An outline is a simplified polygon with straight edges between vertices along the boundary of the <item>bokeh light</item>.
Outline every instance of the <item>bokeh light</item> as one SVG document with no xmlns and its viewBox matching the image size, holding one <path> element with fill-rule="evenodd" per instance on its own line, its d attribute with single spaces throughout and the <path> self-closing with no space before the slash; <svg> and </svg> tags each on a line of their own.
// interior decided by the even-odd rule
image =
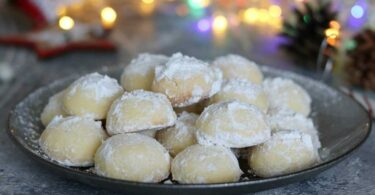
<svg viewBox="0 0 375 195">
<path fill-rule="evenodd" d="M 330 37 L 335 38 L 339 36 L 339 30 L 334 28 L 329 28 L 325 30 L 325 35 L 326 37 Z"/>
<path fill-rule="evenodd" d="M 188 0 L 188 3 L 189 7 L 193 8 L 194 9 L 201 9 L 206 7 L 210 5 L 210 0 Z"/>
<path fill-rule="evenodd" d="M 101 10 L 101 18 L 102 24 L 104 27 L 105 28 L 112 28 L 116 20 L 117 16 L 117 14 L 113 8 L 109 7 L 106 7 Z"/>
<path fill-rule="evenodd" d="M 59 22 L 59 27 L 64 30 L 69 30 L 73 28 L 75 24 L 73 19 L 71 17 L 67 16 L 64 16 L 60 18 L 58 24 Z"/>
<path fill-rule="evenodd" d="M 220 15 L 219 15 L 215 17 L 212 25 L 213 27 L 214 32 L 223 32 L 227 29 L 228 25 L 228 21 L 227 20 L 224 16 Z"/>
<path fill-rule="evenodd" d="M 249 23 L 250 24 L 255 22 L 256 20 L 257 22 L 258 16 L 259 14 L 257 9 L 255 8 L 249 8 L 247 9 L 246 9 L 245 13 L 244 11 L 243 19 L 245 23 Z"/>
<path fill-rule="evenodd" d="M 339 24 L 340 23 L 335 20 L 331 20 L 333 21 L 330 21 L 329 25 L 331 26 L 329 27 L 336 29 L 340 29 L 341 27 L 341 25 Z"/>
<path fill-rule="evenodd" d="M 202 19 L 198 21 L 197 26 L 199 31 L 204 32 L 208 31 L 210 28 L 210 23 L 209 19 Z"/>
<path fill-rule="evenodd" d="M 148 4 L 153 4 L 154 2 L 154 0 L 142 0 L 143 3 Z"/>
<path fill-rule="evenodd" d="M 280 7 L 276 5 L 273 5 L 269 7 L 269 14 L 273 17 L 280 17 L 282 15 L 282 11 Z"/>
<path fill-rule="evenodd" d="M 358 19 L 363 17 L 364 13 L 364 11 L 363 7 L 359 5 L 354 5 L 356 6 L 353 6 L 351 10 L 351 14 L 354 18 Z"/>
</svg>

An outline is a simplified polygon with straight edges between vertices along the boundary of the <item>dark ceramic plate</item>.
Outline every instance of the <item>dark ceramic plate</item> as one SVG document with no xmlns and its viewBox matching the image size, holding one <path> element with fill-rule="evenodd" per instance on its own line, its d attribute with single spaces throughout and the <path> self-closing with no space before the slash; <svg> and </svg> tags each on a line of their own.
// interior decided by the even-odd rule
<svg viewBox="0 0 375 195">
<path fill-rule="evenodd" d="M 60 165 L 50 159 L 40 151 L 37 141 L 43 129 L 39 116 L 49 97 L 62 89 L 79 76 L 74 76 L 61 80 L 55 82 L 39 89 L 28 96 L 21 102 L 17 105 L 10 115 L 9 126 L 9 135 L 19 147 L 33 158 L 65 177 L 79 181 L 90 185 L 133 194 L 220 194 L 235 194 L 251 192 L 278 187 L 290 183 L 309 178 L 327 169 L 345 158 L 361 145 L 365 141 L 369 134 L 371 129 L 371 121 L 365 109 L 350 97 L 327 86 L 311 79 L 288 72 L 262 67 L 263 71 L 266 77 L 273 77 L 278 76 L 292 79 L 301 85 L 308 91 L 311 96 L 313 101 L 312 108 L 312 117 L 320 133 L 320 138 L 322 145 L 322 150 L 319 152 L 323 161 L 315 166 L 305 170 L 281 176 L 269 178 L 248 178 L 241 181 L 232 183 L 187 185 L 177 184 L 158 184 L 133 182 L 107 178 L 93 174 L 91 169 L 85 169 L 73 168 Z M 113 77 L 119 78 L 121 70 L 119 68 L 103 72 Z"/>
</svg>

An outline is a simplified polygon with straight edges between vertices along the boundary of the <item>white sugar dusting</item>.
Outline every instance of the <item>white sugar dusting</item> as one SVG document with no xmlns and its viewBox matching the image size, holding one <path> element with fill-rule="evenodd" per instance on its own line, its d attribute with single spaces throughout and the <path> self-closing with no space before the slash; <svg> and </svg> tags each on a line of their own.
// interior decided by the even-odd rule
<svg viewBox="0 0 375 195">
<path fill-rule="evenodd" d="M 251 66 L 255 68 L 257 68 L 257 67 L 256 63 L 245 58 L 241 56 L 234 54 L 227 54 L 229 55 L 219 57 L 214 60 L 213 65 L 216 66 L 238 66 L 242 67 Z"/>
<path fill-rule="evenodd" d="M 247 98 L 248 97 L 253 99 L 257 97 L 259 94 L 263 92 L 263 90 L 261 86 L 256 84 L 250 83 L 249 81 L 240 79 L 235 79 L 224 82 L 222 89 L 220 90 L 225 93 L 232 93 L 245 94 Z"/>
<path fill-rule="evenodd" d="M 67 91 L 66 95 L 69 97 L 73 96 L 79 91 L 95 92 L 94 93 L 94 99 L 98 101 L 99 101 L 104 98 L 112 97 L 117 94 L 123 91 L 122 87 L 118 84 L 117 80 L 109 77 L 106 75 L 104 76 L 98 73 L 91 73 L 80 78 L 71 84 Z"/>
<path fill-rule="evenodd" d="M 108 113 L 107 122 L 107 130 L 111 133 L 116 133 L 133 131 L 152 130 L 159 130 L 163 128 L 171 126 L 174 124 L 177 117 L 173 109 L 171 104 L 168 99 L 164 94 L 151 92 L 142 90 L 137 90 L 130 92 L 125 92 L 121 97 L 114 101 Z M 124 110 L 123 106 L 126 102 L 131 100 L 134 101 L 139 110 L 145 112 L 144 117 L 156 117 L 159 113 L 153 113 L 157 110 L 163 110 L 163 111 L 167 118 L 163 124 L 151 124 L 151 122 L 142 124 L 135 123 L 132 121 L 124 121 Z M 152 106 L 156 110 L 145 110 L 142 104 L 146 102 L 150 102 Z M 148 120 L 152 120 L 151 118 Z M 149 109 L 148 107 L 145 108 Z"/>
<path fill-rule="evenodd" d="M 259 109 L 252 105 L 235 101 L 229 101 L 227 102 L 223 102 L 211 105 L 205 109 L 198 119 L 197 122 L 197 129 L 196 135 L 198 142 L 203 145 L 221 145 L 221 146 L 237 148 L 252 146 L 262 143 L 270 138 L 270 134 L 271 130 L 268 126 L 265 116 Z M 251 118 L 238 120 L 235 115 L 241 112 L 246 112 L 247 116 L 251 116 Z M 220 117 L 222 117 L 226 120 L 226 124 L 223 124 Z M 205 124 L 214 124 L 214 126 L 205 127 Z M 214 114 L 221 113 L 219 117 Z M 248 131 L 245 136 L 243 131 Z"/>
<path fill-rule="evenodd" d="M 176 134 L 176 139 L 180 139 L 184 136 L 190 133 L 194 134 L 196 130 L 195 125 L 195 123 L 198 117 L 199 116 L 193 113 L 189 113 L 184 111 L 178 117 L 175 124 L 175 128 L 173 128 L 173 130 L 178 132 Z"/>
<path fill-rule="evenodd" d="M 164 55 L 152 54 L 147 53 L 143 53 L 138 55 L 138 57 L 132 60 L 129 65 L 124 68 L 123 76 L 125 75 L 132 74 L 136 74 L 144 76 L 150 71 L 154 71 L 154 68 L 158 66 L 163 66 L 168 61 L 168 57 Z"/>
<path fill-rule="evenodd" d="M 268 95 L 270 106 L 271 109 L 278 108 L 287 108 L 288 104 L 289 101 L 293 101 L 293 98 L 297 98 L 302 100 L 307 108 L 310 108 L 311 100 L 311 99 L 308 93 L 300 86 L 290 79 L 277 77 L 278 78 L 270 78 L 266 79 L 263 83 L 263 88 L 267 95 Z"/>
<path fill-rule="evenodd" d="M 170 78 L 168 79 L 178 78 L 184 80 L 189 78 L 197 73 L 208 72 L 206 71 L 210 69 L 209 68 L 207 63 L 197 59 L 196 58 L 183 55 L 180 53 L 175 53 L 169 59 L 164 67 L 158 67 L 156 71 L 156 80 L 160 80 L 164 78 Z"/>
<path fill-rule="evenodd" d="M 320 144 L 318 132 L 315 127 L 312 120 L 299 113 L 297 113 L 287 109 L 276 109 L 271 111 L 268 115 L 268 121 L 273 132 L 279 131 L 282 130 L 294 130 L 301 131 L 307 133 L 312 137 L 313 143 L 316 148 L 320 148 L 321 146 L 321 142 Z"/>
</svg>

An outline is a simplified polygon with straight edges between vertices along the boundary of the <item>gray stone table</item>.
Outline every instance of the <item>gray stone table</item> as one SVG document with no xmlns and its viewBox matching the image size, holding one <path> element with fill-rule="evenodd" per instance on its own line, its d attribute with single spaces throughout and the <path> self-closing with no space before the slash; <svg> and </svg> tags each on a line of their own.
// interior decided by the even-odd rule
<svg viewBox="0 0 375 195">
<path fill-rule="evenodd" d="M 22 153 L 11 141 L 5 132 L 8 114 L 12 107 L 30 92 L 57 79 L 67 76 L 73 73 L 83 73 L 99 69 L 105 66 L 114 66 L 120 64 L 127 63 L 132 56 L 139 52 L 145 51 L 169 54 L 178 51 L 204 59 L 211 59 L 216 56 L 228 53 L 237 53 L 253 59 L 258 62 L 295 71 L 299 71 L 284 55 L 277 51 L 262 49 L 262 41 L 257 41 L 251 34 L 240 39 L 232 38 L 223 45 L 214 45 L 208 36 L 197 35 L 188 27 L 192 25 L 190 21 L 176 18 L 172 18 L 159 15 L 153 19 L 145 21 L 130 22 L 127 29 L 117 32 L 127 40 L 122 43 L 120 51 L 116 53 L 75 52 L 47 60 L 38 60 L 32 51 L 25 49 L 9 47 L 0 47 L 0 60 L 4 60 L 8 52 L 14 52 L 15 56 L 10 60 L 17 76 L 11 81 L 0 85 L 0 194 L 52 194 L 57 195 L 70 194 L 109 194 L 114 192 L 94 188 L 74 181 L 68 180 L 54 174 Z M 282 187 L 261 192 L 259 194 L 369 194 L 375 194 L 375 136 L 373 132 L 366 143 L 351 156 L 332 168 L 311 179 L 295 183 Z M 24 31 L 30 26 L 26 18 L 12 9 L 5 9 L 0 7 L 0 22 L 9 21 L 13 22 L 15 32 Z M 0 34 L 11 33 L 4 25 L 0 25 Z M 243 45 L 243 39 L 247 39 L 252 46 Z M 313 74 L 301 71 L 311 76 Z"/>
</svg>

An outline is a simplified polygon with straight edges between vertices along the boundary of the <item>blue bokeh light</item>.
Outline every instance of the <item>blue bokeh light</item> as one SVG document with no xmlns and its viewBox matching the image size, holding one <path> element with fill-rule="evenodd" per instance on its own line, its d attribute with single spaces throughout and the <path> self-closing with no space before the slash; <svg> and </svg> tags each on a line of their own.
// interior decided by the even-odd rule
<svg viewBox="0 0 375 195">
<path fill-rule="evenodd" d="M 354 5 L 356 6 L 353 6 L 351 10 L 351 14 L 354 18 L 358 19 L 363 17 L 364 15 L 364 11 L 363 7 L 359 5 Z"/>
</svg>

